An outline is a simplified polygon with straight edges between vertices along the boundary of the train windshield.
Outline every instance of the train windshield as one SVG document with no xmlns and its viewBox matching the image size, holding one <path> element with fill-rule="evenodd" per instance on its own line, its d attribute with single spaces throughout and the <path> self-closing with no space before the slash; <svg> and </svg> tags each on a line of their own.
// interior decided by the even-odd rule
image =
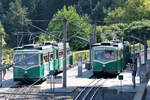
<svg viewBox="0 0 150 100">
<path fill-rule="evenodd" d="M 95 59 L 98 60 L 113 60 L 114 58 L 114 51 L 109 51 L 111 50 L 107 51 L 101 50 L 96 50 L 95 53 Z"/>
<path fill-rule="evenodd" d="M 38 63 L 38 55 L 36 54 L 16 54 L 14 58 L 14 61 L 15 65 L 23 66 L 26 65 L 37 65 Z"/>
</svg>

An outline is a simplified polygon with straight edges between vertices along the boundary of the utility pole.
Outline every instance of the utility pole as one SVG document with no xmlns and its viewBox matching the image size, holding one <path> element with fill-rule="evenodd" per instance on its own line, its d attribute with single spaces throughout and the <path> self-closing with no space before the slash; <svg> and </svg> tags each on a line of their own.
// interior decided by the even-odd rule
<svg viewBox="0 0 150 100">
<path fill-rule="evenodd" d="M 66 82 L 67 81 L 66 76 L 67 76 L 66 73 L 66 48 L 67 34 L 67 21 L 68 20 L 64 19 L 64 31 L 63 38 L 64 36 L 63 46 L 64 50 L 63 48 L 64 52 L 64 56 L 63 67 L 63 88 L 66 88 L 67 87 Z"/>
<path fill-rule="evenodd" d="M 91 49 L 91 45 L 95 43 L 97 43 L 96 30 L 96 22 L 95 21 L 91 23 L 93 24 L 92 27 L 92 32 L 90 34 L 90 69 L 92 67 L 91 64 L 92 63 L 91 60 L 91 56 L 92 54 Z"/>
<path fill-rule="evenodd" d="M 2 39 L 3 33 L 1 33 L 0 36 L 0 69 L 2 69 Z M 0 87 L 2 87 L 2 71 L 0 71 Z"/>
<path fill-rule="evenodd" d="M 146 66 L 147 56 L 147 39 L 145 34 L 144 36 L 144 63 Z"/>
<path fill-rule="evenodd" d="M 92 14 L 92 0 L 90 0 L 90 8 Z"/>
<path fill-rule="evenodd" d="M 93 28 L 94 26 L 93 30 L 94 38 L 94 43 L 97 43 L 97 39 L 96 26 L 96 21 L 94 21 L 94 25 Z"/>
</svg>

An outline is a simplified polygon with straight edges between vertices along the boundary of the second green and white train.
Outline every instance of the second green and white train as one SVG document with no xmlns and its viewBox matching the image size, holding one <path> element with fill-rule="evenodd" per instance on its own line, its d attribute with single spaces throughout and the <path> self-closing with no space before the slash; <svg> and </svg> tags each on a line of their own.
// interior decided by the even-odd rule
<svg viewBox="0 0 150 100">
<path fill-rule="evenodd" d="M 119 73 L 124 69 L 130 58 L 131 52 L 130 54 L 129 43 L 126 41 L 123 42 L 119 41 L 110 41 L 112 42 L 107 42 L 97 43 L 92 45 L 92 65 L 93 73 L 96 74 L 108 73 L 113 74 L 117 74 Z"/>
</svg>

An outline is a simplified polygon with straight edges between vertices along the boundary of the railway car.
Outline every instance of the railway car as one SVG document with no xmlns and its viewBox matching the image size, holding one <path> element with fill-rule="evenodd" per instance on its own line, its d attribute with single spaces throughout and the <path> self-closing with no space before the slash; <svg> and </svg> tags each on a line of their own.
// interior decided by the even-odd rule
<svg viewBox="0 0 150 100">
<path fill-rule="evenodd" d="M 101 74 L 103 73 L 116 74 L 120 73 L 125 67 L 127 63 L 128 62 L 130 57 L 129 44 L 127 41 L 122 42 L 118 41 L 109 41 L 111 42 L 107 42 L 97 43 L 92 45 L 92 64 L 93 74 Z"/>
<path fill-rule="evenodd" d="M 14 64 L 13 69 L 13 77 L 14 81 L 36 81 L 40 79 L 43 79 L 44 77 L 45 76 L 52 72 L 55 73 L 61 71 L 62 71 L 63 64 L 63 60 L 62 55 L 63 53 L 62 43 L 54 43 L 48 42 L 46 43 L 39 44 L 35 44 L 23 45 L 25 46 L 15 48 L 13 52 L 13 60 Z M 69 50 L 69 44 L 67 44 L 67 50 Z M 73 63 L 68 63 L 68 67 L 70 65 Z M 70 55 L 67 55 L 67 57 L 70 57 Z M 67 61 L 70 62 L 72 61 Z"/>
</svg>

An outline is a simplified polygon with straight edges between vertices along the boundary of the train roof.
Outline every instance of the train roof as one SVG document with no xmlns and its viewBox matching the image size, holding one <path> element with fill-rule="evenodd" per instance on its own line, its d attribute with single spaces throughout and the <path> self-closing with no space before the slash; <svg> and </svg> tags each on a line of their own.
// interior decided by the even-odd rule
<svg viewBox="0 0 150 100">
<path fill-rule="evenodd" d="M 117 47 L 109 46 L 97 46 L 99 47 L 94 47 L 93 50 L 117 50 L 118 48 Z"/>
<path fill-rule="evenodd" d="M 17 47 L 14 48 L 14 51 L 36 51 L 43 50 L 41 51 L 46 50 L 52 50 L 52 48 L 63 50 L 63 43 L 49 42 L 44 42 L 40 44 L 28 44 L 23 46 Z M 69 43 L 66 43 L 66 48 L 69 49 Z"/>
<path fill-rule="evenodd" d="M 61 50 L 65 49 L 63 47 L 63 43 L 58 43 L 58 48 Z M 66 49 L 67 49 L 71 48 L 69 47 L 69 43 L 66 43 Z"/>
<path fill-rule="evenodd" d="M 100 42 L 102 43 L 98 43 L 92 44 L 92 47 L 103 46 L 112 46 L 112 42 Z"/>
<path fill-rule="evenodd" d="M 103 47 L 105 46 L 112 47 L 110 46 L 115 47 L 123 47 L 123 43 L 118 41 L 119 42 L 115 41 L 109 41 L 111 42 L 106 42 L 96 43 L 91 46 L 93 47 L 102 46 L 100 47 L 104 46 Z"/>
<path fill-rule="evenodd" d="M 58 46 L 58 43 L 49 41 L 48 42 L 44 42 L 41 44 L 46 46 L 47 45 Z"/>
<path fill-rule="evenodd" d="M 23 46 L 17 47 L 15 47 L 14 50 L 42 50 L 51 49 L 52 47 L 52 45 L 48 45 L 36 44 L 28 44 Z"/>
</svg>

